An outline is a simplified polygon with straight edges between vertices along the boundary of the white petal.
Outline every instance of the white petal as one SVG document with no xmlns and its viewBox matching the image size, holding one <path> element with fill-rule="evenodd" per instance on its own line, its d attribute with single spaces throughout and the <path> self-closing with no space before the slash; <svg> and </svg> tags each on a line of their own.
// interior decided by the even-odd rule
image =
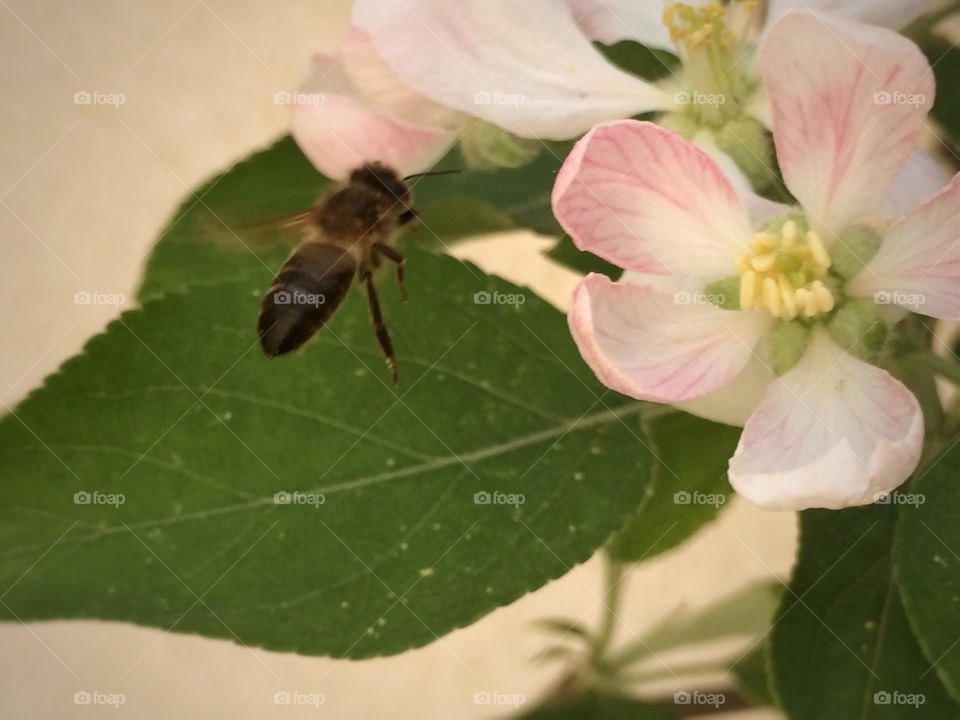
<svg viewBox="0 0 960 720">
<path fill-rule="evenodd" d="M 871 503 L 902 484 L 918 465 L 923 443 L 923 419 L 919 404 L 910 391 L 886 371 L 863 362 L 842 351 L 821 328 L 814 331 L 811 343 L 799 364 L 768 386 L 763 400 L 748 420 L 729 468 L 729 479 L 736 491 L 758 507 L 773 510 L 799 510 L 818 507 L 835 509 Z"/>
<path fill-rule="evenodd" d="M 368 32 L 379 52 L 406 82 L 437 102 L 477 116 L 519 136 L 558 140 L 576 137 L 603 120 L 626 117 L 669 106 L 667 93 L 611 65 L 576 25 L 571 9 L 562 2 L 527 3 L 514 0 L 476 0 L 467 4 L 442 0 L 356 0 L 353 22 Z"/>
<path fill-rule="evenodd" d="M 615 283 L 604 275 L 590 274 L 580 282 L 573 295 L 568 316 L 571 332 L 584 358 L 604 384 L 617 391 L 636 398 L 657 402 L 675 403 L 704 395 L 722 386 L 734 378 L 752 357 L 755 346 L 771 325 L 772 317 L 765 313 L 722 310 L 687 293 L 666 293 L 624 282 Z"/>
<path fill-rule="evenodd" d="M 872 297 L 878 304 L 893 304 L 912 311 L 946 320 L 960 321 L 960 173 L 950 183 L 887 230 L 879 251 L 861 272 L 848 283 L 848 292 L 857 297 Z"/>
<path fill-rule="evenodd" d="M 891 31 L 809 12 L 788 12 L 769 29 L 760 52 L 761 75 L 772 112 L 774 136 L 778 157 L 787 186 L 807 211 L 812 224 L 827 239 L 874 212 L 913 149 L 934 97 L 934 80 L 929 64 L 915 44 Z"/>
<path fill-rule="evenodd" d="M 674 404 L 679 409 L 709 420 L 735 426 L 743 426 L 761 401 L 768 385 L 775 380 L 775 375 L 758 355 L 754 354 L 742 371 L 728 383 L 702 397 Z"/>
<path fill-rule="evenodd" d="M 663 7 L 667 3 L 654 0 L 565 0 L 573 11 L 576 22 L 587 35 L 596 41 L 609 45 L 625 40 L 636 41 L 648 47 L 671 50 L 675 47 L 662 20 Z"/>
<path fill-rule="evenodd" d="M 359 91 L 336 58 L 319 55 L 314 58 L 311 75 L 297 93 L 291 96 L 291 133 L 306 156 L 319 171 L 333 179 L 343 179 L 354 169 L 365 162 L 384 161 L 404 175 L 427 169 L 446 153 L 457 139 L 457 132 L 448 128 L 414 124 L 390 116 Z"/>
<path fill-rule="evenodd" d="M 950 178 L 936 160 L 927 152 L 920 148 L 915 148 L 893 182 L 878 210 L 880 216 L 890 220 L 900 219 L 942 189 L 948 182 Z"/>
</svg>

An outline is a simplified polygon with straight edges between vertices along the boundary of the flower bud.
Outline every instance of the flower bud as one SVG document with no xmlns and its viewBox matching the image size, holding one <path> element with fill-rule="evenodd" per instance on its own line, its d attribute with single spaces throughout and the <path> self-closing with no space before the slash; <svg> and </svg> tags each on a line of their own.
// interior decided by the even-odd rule
<svg viewBox="0 0 960 720">
<path fill-rule="evenodd" d="M 830 249 L 832 261 L 832 272 L 845 279 L 849 279 L 858 274 L 875 255 L 881 245 L 881 236 L 876 230 L 864 225 L 854 225 L 841 232 L 835 239 Z"/>
<path fill-rule="evenodd" d="M 731 121 L 715 132 L 715 138 L 718 148 L 732 159 L 756 189 L 762 189 L 775 179 L 775 173 L 773 169 L 773 145 L 768 131 L 757 121 L 751 118 L 739 118 Z"/>
<path fill-rule="evenodd" d="M 794 367 L 803 355 L 807 347 L 810 336 L 810 327 L 801 321 L 778 322 L 765 339 L 763 349 L 767 364 L 777 376 L 781 376 Z"/>
<path fill-rule="evenodd" d="M 828 325 L 828 330 L 832 339 L 845 351 L 862 360 L 869 362 L 875 359 L 886 339 L 888 328 L 878 309 L 873 303 L 863 300 L 851 300 L 838 309 Z"/>
</svg>

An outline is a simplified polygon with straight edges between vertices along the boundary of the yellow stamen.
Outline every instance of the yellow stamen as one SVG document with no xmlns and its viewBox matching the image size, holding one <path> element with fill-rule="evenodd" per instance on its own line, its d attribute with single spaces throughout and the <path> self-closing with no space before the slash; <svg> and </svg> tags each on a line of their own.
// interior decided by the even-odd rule
<svg viewBox="0 0 960 720">
<path fill-rule="evenodd" d="M 832 261 L 819 235 L 802 227 L 802 220 L 788 219 L 779 228 L 779 233 L 764 231 L 756 233 L 748 243 L 748 251 L 735 255 L 734 264 L 741 278 L 740 291 L 740 309 L 765 309 L 775 317 L 791 320 L 801 315 L 811 318 L 820 313 L 830 312 L 835 306 L 835 298 L 823 280 Z"/>
</svg>

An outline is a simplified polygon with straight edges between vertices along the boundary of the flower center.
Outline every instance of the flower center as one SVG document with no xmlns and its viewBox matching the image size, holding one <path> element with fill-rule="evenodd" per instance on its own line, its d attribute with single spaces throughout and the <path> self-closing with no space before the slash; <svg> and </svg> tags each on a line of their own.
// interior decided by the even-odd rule
<svg viewBox="0 0 960 720">
<path fill-rule="evenodd" d="M 684 3 L 672 3 L 665 6 L 663 12 L 663 23 L 670 32 L 671 41 L 687 50 L 698 50 L 708 45 L 718 48 L 726 48 L 736 40 L 736 34 L 727 28 L 725 19 L 726 9 L 722 3 L 715 1 L 694 7 Z"/>
<path fill-rule="evenodd" d="M 768 310 L 775 317 L 790 320 L 802 315 L 808 319 L 830 311 L 835 307 L 835 296 L 823 281 L 831 264 L 831 259 L 819 235 L 815 232 L 804 228 L 793 218 L 756 234 L 750 242 L 750 251 L 736 256 L 735 264 L 740 276 L 740 307 L 745 310 L 753 308 Z"/>
</svg>

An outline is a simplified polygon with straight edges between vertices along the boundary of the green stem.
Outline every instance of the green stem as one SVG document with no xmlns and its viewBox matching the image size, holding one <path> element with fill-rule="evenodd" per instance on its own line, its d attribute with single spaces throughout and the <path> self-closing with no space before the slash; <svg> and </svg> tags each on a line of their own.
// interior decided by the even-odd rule
<svg viewBox="0 0 960 720">
<path fill-rule="evenodd" d="M 605 565 L 604 570 L 604 611 L 596 638 L 594 652 L 595 663 L 602 663 L 613 639 L 617 623 L 621 597 L 620 583 L 624 575 L 624 563 L 612 557 L 609 552 L 604 552 Z"/>
<path fill-rule="evenodd" d="M 637 684 L 653 682 L 665 679 L 674 679 L 678 677 L 707 674 L 723 673 L 728 670 L 728 664 L 713 662 L 691 663 L 659 668 L 623 675 L 624 680 L 630 684 Z"/>
</svg>

